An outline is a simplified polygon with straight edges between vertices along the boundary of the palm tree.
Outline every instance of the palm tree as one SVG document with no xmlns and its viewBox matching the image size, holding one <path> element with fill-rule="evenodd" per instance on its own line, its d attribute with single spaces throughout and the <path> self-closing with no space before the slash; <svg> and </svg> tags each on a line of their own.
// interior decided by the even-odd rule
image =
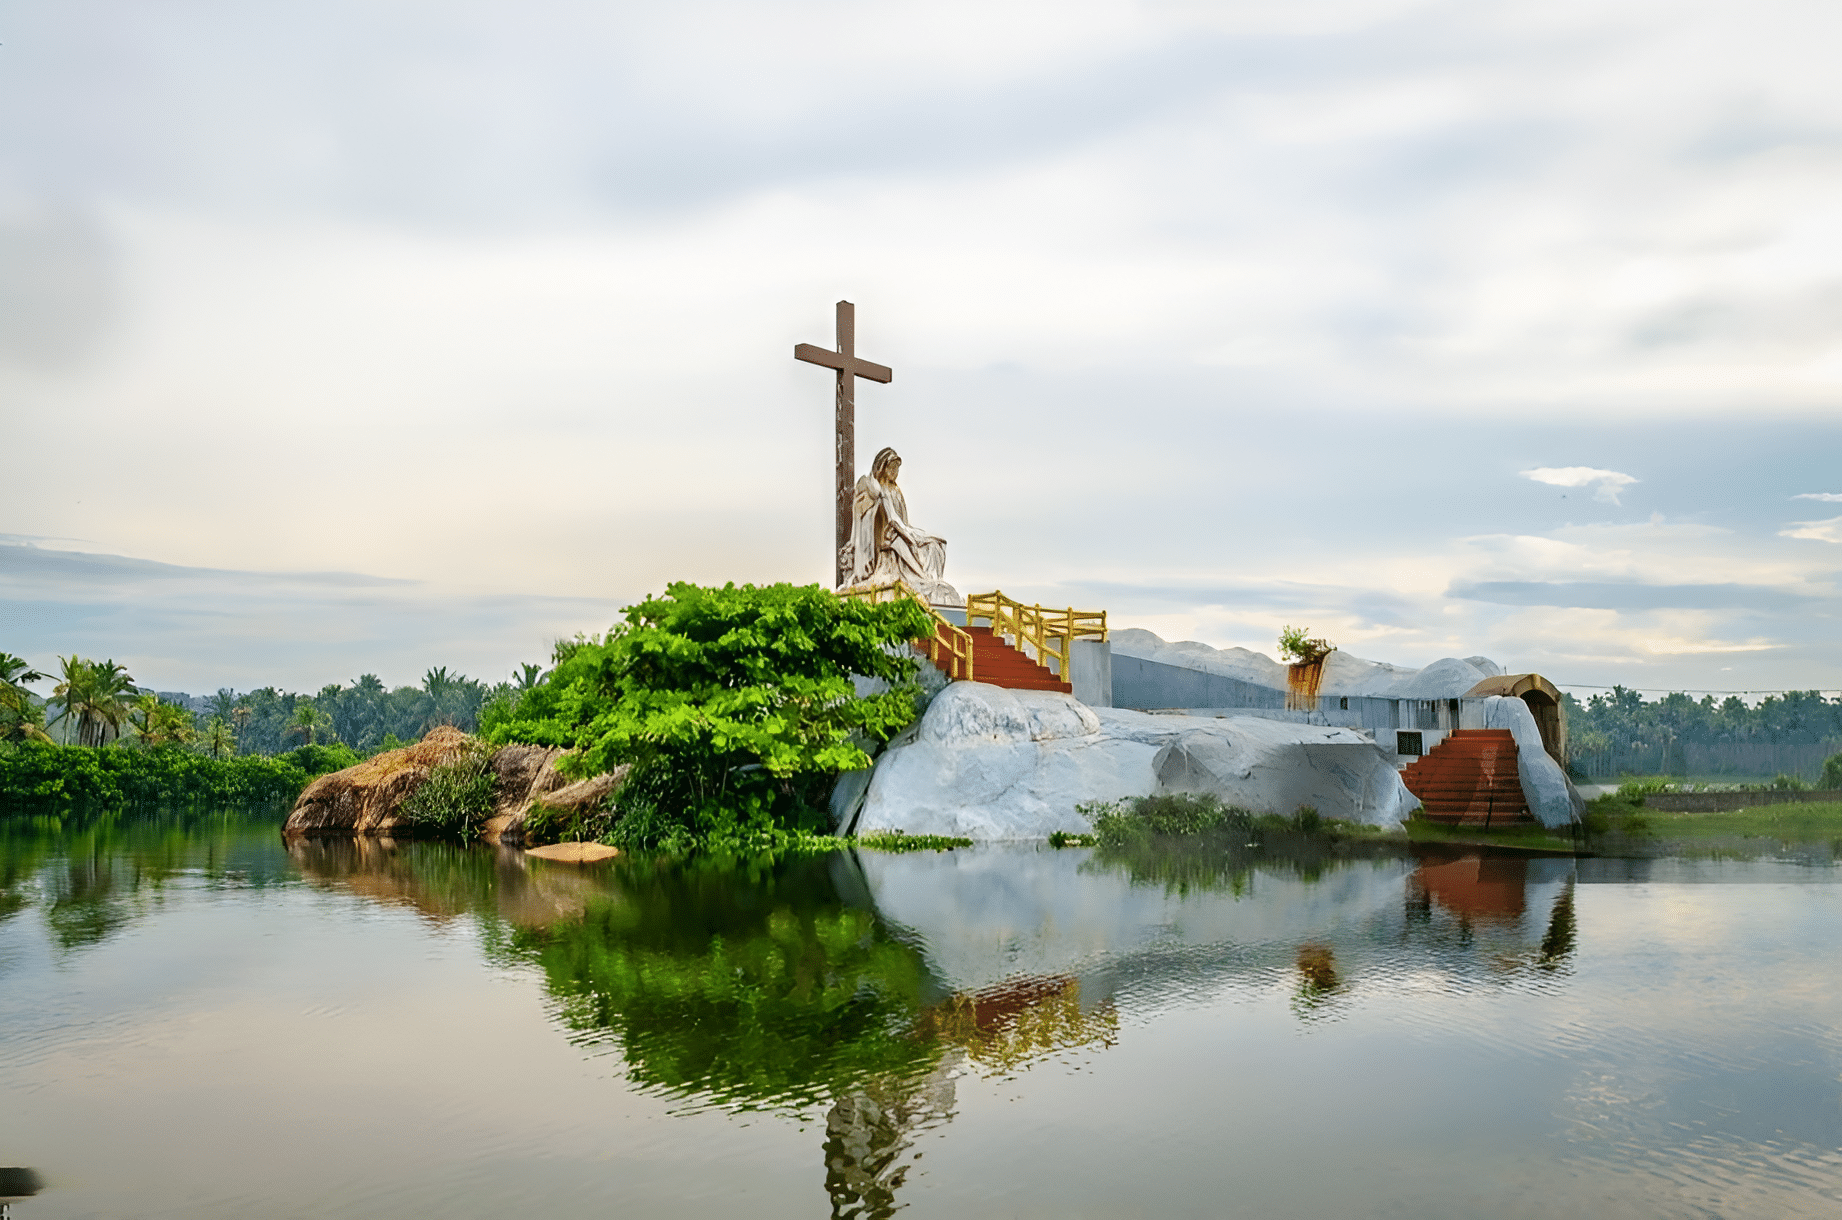
<svg viewBox="0 0 1842 1220">
<path fill-rule="evenodd" d="M 316 744 L 316 735 L 331 730 L 331 717 L 316 706 L 311 698 L 301 698 L 296 702 L 287 730 L 290 735 L 301 735 L 308 745 Z"/>
<path fill-rule="evenodd" d="M 44 680 L 47 675 L 31 669 L 29 665 L 24 659 L 0 650 L 0 688 L 22 689 L 27 685 Z"/>
<path fill-rule="evenodd" d="M 45 715 L 43 707 L 26 687 L 30 684 L 44 680 L 47 676 L 34 670 L 21 658 L 7 652 L 0 652 L 0 740 L 52 742 L 45 730 Z"/>
<path fill-rule="evenodd" d="M 539 664 L 532 663 L 522 663 L 513 675 L 513 688 L 522 694 L 529 691 L 539 684 L 544 672 Z"/>
<path fill-rule="evenodd" d="M 222 716 L 213 716 L 207 724 L 199 744 L 214 758 L 221 759 L 228 755 L 234 755 L 237 751 L 237 743 L 235 733 Z"/>
<path fill-rule="evenodd" d="M 46 731 L 44 707 L 33 698 L 23 686 L 0 685 L 0 741 L 28 741 L 46 744 L 55 744 Z"/>
<path fill-rule="evenodd" d="M 51 700 L 61 705 L 63 709 L 60 717 L 63 722 L 64 744 L 70 744 L 70 730 L 77 707 L 86 701 L 90 680 L 90 665 L 79 656 L 74 654 L 68 657 L 59 657 L 61 681 L 54 687 Z"/>
<path fill-rule="evenodd" d="M 129 698 L 139 693 L 133 679 L 122 666 L 111 660 L 92 663 L 92 684 L 87 716 L 93 724 L 90 744 L 100 746 L 118 736 L 131 708 Z"/>
<path fill-rule="evenodd" d="M 71 719 L 76 718 L 79 745 L 99 746 L 118 734 L 131 709 L 124 697 L 138 693 L 133 679 L 122 666 L 112 660 L 91 663 L 74 654 L 60 659 L 62 681 L 54 688 L 53 699 L 64 707 L 65 735 L 68 742 Z"/>
<path fill-rule="evenodd" d="M 208 711 L 214 716 L 228 720 L 236 705 L 236 698 L 234 690 L 230 688 L 219 688 L 217 692 L 207 699 Z"/>
</svg>

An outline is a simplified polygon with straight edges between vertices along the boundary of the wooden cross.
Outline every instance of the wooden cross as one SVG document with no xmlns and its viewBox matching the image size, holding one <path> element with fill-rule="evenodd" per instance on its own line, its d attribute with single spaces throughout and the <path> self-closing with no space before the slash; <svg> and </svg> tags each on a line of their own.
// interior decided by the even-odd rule
<svg viewBox="0 0 1842 1220">
<path fill-rule="evenodd" d="M 850 576 L 842 557 L 844 547 L 850 542 L 852 533 L 852 506 L 855 478 L 854 447 L 854 379 L 860 376 L 885 384 L 892 381 L 892 369 L 855 356 L 854 305 L 846 300 L 836 303 L 837 351 L 832 351 L 801 342 L 794 349 L 795 359 L 825 366 L 836 370 L 835 537 L 834 553 L 837 587 L 844 587 Z"/>
</svg>

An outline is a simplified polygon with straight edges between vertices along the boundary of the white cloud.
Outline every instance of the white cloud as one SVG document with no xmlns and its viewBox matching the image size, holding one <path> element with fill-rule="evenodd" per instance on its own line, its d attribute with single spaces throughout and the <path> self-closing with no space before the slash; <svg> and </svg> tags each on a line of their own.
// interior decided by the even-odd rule
<svg viewBox="0 0 1842 1220">
<path fill-rule="evenodd" d="M 1842 516 L 1820 521 L 1790 523 L 1794 527 L 1779 531 L 1781 537 L 1819 541 L 1837 544 L 1842 544 Z"/>
<path fill-rule="evenodd" d="M 1522 476 L 1541 483 L 1570 488 L 1593 487 L 1595 500 L 1616 505 L 1620 503 L 1620 493 L 1624 487 L 1640 481 L 1633 476 L 1616 471 L 1580 466 L 1559 468 L 1537 468 L 1520 472 Z"/>
<path fill-rule="evenodd" d="M 1801 493 L 1792 497 L 1794 499 L 1801 499 L 1825 502 L 1842 502 L 1842 493 Z"/>
</svg>

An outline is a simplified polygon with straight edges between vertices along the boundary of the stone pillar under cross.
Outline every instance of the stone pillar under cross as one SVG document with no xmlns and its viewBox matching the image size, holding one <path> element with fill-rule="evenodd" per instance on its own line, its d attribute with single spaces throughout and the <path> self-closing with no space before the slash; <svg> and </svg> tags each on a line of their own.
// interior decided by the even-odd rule
<svg viewBox="0 0 1842 1220">
<path fill-rule="evenodd" d="M 857 357 L 855 353 L 854 305 L 846 300 L 836 303 L 837 351 L 802 343 L 793 349 L 796 359 L 832 368 L 836 373 L 835 424 L 836 438 L 835 461 L 835 531 L 833 551 L 836 587 L 843 587 L 849 578 L 842 556 L 852 534 L 852 502 L 855 479 L 854 446 L 854 379 L 860 376 L 885 384 L 892 381 L 892 369 Z"/>
</svg>

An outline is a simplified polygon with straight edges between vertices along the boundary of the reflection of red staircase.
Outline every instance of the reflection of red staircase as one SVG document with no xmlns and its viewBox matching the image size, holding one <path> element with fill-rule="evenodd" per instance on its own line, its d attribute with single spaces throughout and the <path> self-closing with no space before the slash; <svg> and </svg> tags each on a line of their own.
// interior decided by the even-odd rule
<svg viewBox="0 0 1842 1220">
<path fill-rule="evenodd" d="M 1401 777 L 1406 787 L 1421 800 L 1427 820 L 1455 825 L 1492 826 L 1533 821 L 1520 784 L 1515 736 L 1508 730 L 1458 730 L 1447 735 L 1428 755 L 1406 768 Z"/>
<path fill-rule="evenodd" d="M 965 629 L 973 643 L 973 677 L 976 681 L 1012 689 L 1041 690 L 1072 693 L 1071 685 L 1058 679 L 1053 671 L 1035 661 L 994 633 L 990 627 L 971 626 Z M 951 673 L 946 664 L 941 664 L 943 671 Z"/>
</svg>

